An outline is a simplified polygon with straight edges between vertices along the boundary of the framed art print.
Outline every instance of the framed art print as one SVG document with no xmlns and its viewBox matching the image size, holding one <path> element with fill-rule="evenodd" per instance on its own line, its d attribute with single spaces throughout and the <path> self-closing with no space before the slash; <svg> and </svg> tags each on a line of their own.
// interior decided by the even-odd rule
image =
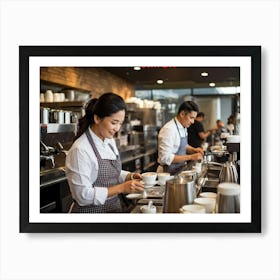
<svg viewBox="0 0 280 280">
<path fill-rule="evenodd" d="M 19 46 L 20 110 L 20 232 L 59 232 L 156 233 L 257 232 L 261 232 L 261 46 Z M 188 204 L 183 198 L 181 204 L 177 202 L 175 210 L 167 205 L 172 198 L 175 202 L 176 188 L 172 197 L 168 183 L 159 186 L 148 198 L 142 197 L 128 202 L 125 195 L 123 203 L 129 203 L 129 210 L 122 213 L 68 213 L 73 201 L 65 173 L 65 158 L 79 127 L 78 119 L 83 116 L 87 101 L 109 91 L 123 96 L 131 113 L 124 124 L 127 134 L 120 135 L 118 145 L 131 161 L 123 160 L 122 168 L 132 172 L 156 171 L 150 167 L 152 163 L 157 163 L 157 153 L 149 153 L 150 149 L 139 149 L 157 142 L 158 132 L 163 125 L 176 114 L 179 104 L 187 99 L 197 101 L 203 110 L 210 113 L 215 108 L 213 119 L 224 118 L 235 112 L 236 119 L 234 136 L 229 133 L 221 143 L 222 151 L 226 150 L 227 157 L 216 171 L 216 192 L 222 181 L 222 168 L 231 161 L 235 161 L 240 193 L 235 196 L 238 210 L 233 213 L 221 211 L 221 200 L 217 201 L 213 213 L 185 214 L 181 207 Z M 153 79 L 156 72 L 162 73 L 162 79 L 152 88 L 134 80 L 135 66 L 149 74 L 140 80 Z M 194 186 L 195 190 L 205 187 L 205 191 L 212 191 L 210 184 L 210 172 L 202 177 L 201 172 L 197 171 Z M 146 205 L 151 199 L 156 207 L 156 213 L 148 215 L 140 212 L 141 205 Z M 149 130 L 142 129 L 146 124 L 151 127 L 152 113 L 158 109 L 155 119 L 156 128 Z M 224 80 L 216 81 L 216 85 L 207 83 L 215 76 L 210 73 L 217 73 L 217 79 L 232 73 Z M 134 114 L 144 107 L 147 117 L 142 118 Z M 145 137 L 149 133 L 154 136 L 142 144 L 141 137 Z M 132 135 L 131 131 L 137 127 L 138 131 Z M 218 146 L 212 141 L 212 148 Z M 168 88 L 163 86 L 169 82 Z"/>
</svg>

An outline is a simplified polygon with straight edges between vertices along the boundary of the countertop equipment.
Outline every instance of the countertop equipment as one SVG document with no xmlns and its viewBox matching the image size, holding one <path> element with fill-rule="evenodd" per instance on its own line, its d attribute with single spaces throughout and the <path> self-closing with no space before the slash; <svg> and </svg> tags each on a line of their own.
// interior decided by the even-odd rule
<svg viewBox="0 0 280 280">
<path fill-rule="evenodd" d="M 240 213 L 240 185 L 235 183 L 222 183 L 218 185 L 217 203 L 218 207 L 217 212 L 220 213 Z"/>
<path fill-rule="evenodd" d="M 76 124 L 67 124 L 49 123 L 49 124 L 40 124 L 41 133 L 40 146 L 40 212 L 45 213 L 52 212 L 56 213 L 67 212 L 69 205 L 72 200 L 68 184 L 66 179 L 64 167 L 65 167 L 65 159 L 68 151 L 72 144 L 73 138 L 76 134 L 77 126 Z"/>
<path fill-rule="evenodd" d="M 229 161 L 225 163 L 224 163 L 221 170 L 219 177 L 219 181 L 222 182 L 229 182 L 238 183 L 238 173 L 235 165 L 234 162 Z"/>
<path fill-rule="evenodd" d="M 175 176 L 173 179 L 166 181 L 166 186 L 164 198 L 163 212 L 166 213 L 180 213 L 180 208 L 184 205 L 188 204 L 192 204 L 194 200 L 196 197 L 196 188 L 194 180 L 190 180 L 186 177 Z"/>
</svg>

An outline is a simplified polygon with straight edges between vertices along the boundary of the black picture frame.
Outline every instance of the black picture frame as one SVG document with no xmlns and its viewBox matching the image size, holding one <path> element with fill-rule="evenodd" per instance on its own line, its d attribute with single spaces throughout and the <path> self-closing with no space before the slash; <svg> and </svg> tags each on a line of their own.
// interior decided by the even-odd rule
<svg viewBox="0 0 280 280">
<path fill-rule="evenodd" d="M 19 46 L 19 91 L 20 155 L 20 218 L 19 232 L 24 233 L 101 233 L 207 233 L 213 233 L 217 232 L 222 233 L 261 233 L 261 46 Z M 251 177 L 251 221 L 247 222 L 224 222 L 220 223 L 214 222 L 192 223 L 188 222 L 184 223 L 170 222 L 149 223 L 125 222 L 93 222 L 83 222 L 79 223 L 73 222 L 34 222 L 30 221 L 29 197 L 30 191 L 30 173 L 29 158 L 30 154 L 29 143 L 30 138 L 29 115 L 30 97 L 29 93 L 30 85 L 30 57 L 69 57 L 96 56 L 104 57 L 117 56 L 146 56 L 150 57 L 163 56 L 167 56 L 174 57 L 178 56 L 209 57 L 249 57 L 251 60 L 251 75 L 250 79 L 251 91 L 251 147 L 247 147 L 251 150 L 251 174 L 247 174 Z M 245 167 L 242 172 L 246 172 Z"/>
</svg>

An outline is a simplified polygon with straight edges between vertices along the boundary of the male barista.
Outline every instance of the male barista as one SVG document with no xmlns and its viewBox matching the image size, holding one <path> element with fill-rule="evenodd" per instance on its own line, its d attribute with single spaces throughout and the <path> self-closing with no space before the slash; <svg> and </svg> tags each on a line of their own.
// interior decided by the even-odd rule
<svg viewBox="0 0 280 280">
<path fill-rule="evenodd" d="M 158 136 L 158 162 L 160 165 L 158 168 L 157 172 L 168 172 L 172 175 L 180 171 L 180 169 L 184 166 L 186 161 L 193 160 L 198 160 L 202 159 L 203 151 L 201 147 L 195 148 L 189 145 L 188 144 L 187 128 L 193 123 L 196 117 L 199 110 L 198 106 L 195 102 L 191 101 L 184 101 L 180 106 L 177 115 L 171 120 L 164 125 L 161 129 Z"/>
</svg>

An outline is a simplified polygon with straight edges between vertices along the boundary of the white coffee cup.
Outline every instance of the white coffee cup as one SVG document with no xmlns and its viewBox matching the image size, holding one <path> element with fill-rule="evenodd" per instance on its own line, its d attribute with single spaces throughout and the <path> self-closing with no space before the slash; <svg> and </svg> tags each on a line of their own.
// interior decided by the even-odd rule
<svg viewBox="0 0 280 280">
<path fill-rule="evenodd" d="M 52 90 L 46 90 L 45 94 L 44 98 L 45 96 L 44 100 L 45 98 L 45 102 L 53 102 L 53 94 Z"/>
<path fill-rule="evenodd" d="M 53 96 L 53 102 L 60 102 L 61 101 L 60 98 L 60 93 L 54 93 Z"/>
<path fill-rule="evenodd" d="M 194 200 L 194 204 L 197 204 L 202 206 L 205 207 L 206 211 L 206 213 L 213 213 L 215 209 L 216 201 L 217 200 L 213 198 L 199 197 L 200 198 L 195 198 Z"/>
<path fill-rule="evenodd" d="M 155 184 L 157 176 L 157 173 L 155 172 L 148 172 L 141 174 L 143 182 L 144 180 L 145 185 L 151 185 Z"/>
<path fill-rule="evenodd" d="M 143 213 L 149 214 L 153 214 L 156 213 L 156 206 L 153 205 L 149 207 L 148 205 L 144 205 L 140 207 L 140 211 Z"/>
<path fill-rule="evenodd" d="M 40 102 L 45 102 L 45 97 L 44 93 L 40 93 Z"/>
<path fill-rule="evenodd" d="M 65 93 L 60 93 L 60 101 L 63 102 L 65 101 Z"/>
<path fill-rule="evenodd" d="M 211 198 L 216 199 L 217 195 L 216 193 L 212 192 L 201 192 L 199 195 L 199 197 Z"/>
<path fill-rule="evenodd" d="M 197 214 L 206 213 L 206 210 L 204 206 L 196 204 L 188 204 L 190 205 L 185 205 L 183 206 L 179 209 L 180 213 L 187 214 L 195 213 Z"/>
<path fill-rule="evenodd" d="M 158 180 L 160 185 L 165 185 L 167 180 L 171 179 L 170 178 L 170 173 L 157 173 Z"/>
</svg>

